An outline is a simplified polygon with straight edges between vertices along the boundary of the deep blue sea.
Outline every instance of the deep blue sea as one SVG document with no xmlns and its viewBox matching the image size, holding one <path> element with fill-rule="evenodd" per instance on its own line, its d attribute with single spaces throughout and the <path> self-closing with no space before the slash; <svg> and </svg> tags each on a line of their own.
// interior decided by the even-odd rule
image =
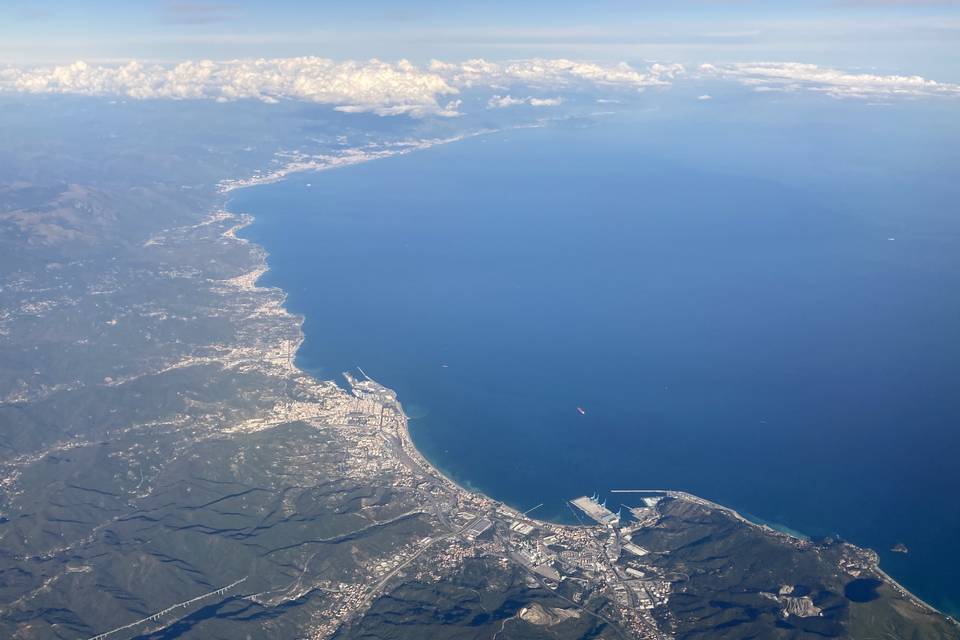
<svg viewBox="0 0 960 640">
<path fill-rule="evenodd" d="M 290 309 L 307 317 L 299 364 L 324 379 L 357 366 L 400 393 L 416 444 L 436 465 L 461 481 L 522 509 L 543 503 L 536 516 L 569 518 L 566 500 L 582 495 L 622 488 L 684 489 L 811 536 L 836 535 L 880 551 L 883 567 L 930 603 L 960 614 L 960 130 L 951 107 L 926 104 L 875 106 L 820 97 L 778 99 L 761 96 L 690 104 L 489 135 L 415 153 L 236 192 L 229 206 L 258 218 L 242 235 L 268 249 L 271 269 L 261 282 L 288 290 Z M 907 555 L 889 552 L 896 542 L 910 547 Z"/>
</svg>

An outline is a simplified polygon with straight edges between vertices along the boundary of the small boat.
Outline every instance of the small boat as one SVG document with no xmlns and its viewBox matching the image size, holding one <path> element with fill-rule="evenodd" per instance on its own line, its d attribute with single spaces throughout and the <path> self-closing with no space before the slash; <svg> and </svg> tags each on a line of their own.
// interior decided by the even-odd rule
<svg viewBox="0 0 960 640">
<path fill-rule="evenodd" d="M 578 412 L 582 415 L 586 415 L 586 412 L 582 407 L 578 406 L 576 408 Z"/>
</svg>

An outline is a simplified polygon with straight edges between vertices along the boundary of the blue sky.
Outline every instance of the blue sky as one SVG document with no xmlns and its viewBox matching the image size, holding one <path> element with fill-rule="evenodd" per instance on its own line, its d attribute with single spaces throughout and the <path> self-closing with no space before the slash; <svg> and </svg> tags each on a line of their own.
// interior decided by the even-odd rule
<svg viewBox="0 0 960 640">
<path fill-rule="evenodd" d="M 40 1 L 8 0 L 0 5 L 0 62 L 9 64 L 136 59 L 162 61 L 191 59 L 315 55 L 337 58 L 408 58 L 418 63 L 433 58 L 460 60 L 473 57 L 500 59 L 540 56 L 561 56 L 601 60 L 698 62 L 764 60 L 793 60 L 852 68 L 925 75 L 946 81 L 960 81 L 960 0 L 767 0 L 675 0 L 671 2 L 600 0 L 592 2 L 529 0 L 522 2 L 483 1 L 452 3 L 435 0 L 326 2 L 216 0 Z"/>
</svg>

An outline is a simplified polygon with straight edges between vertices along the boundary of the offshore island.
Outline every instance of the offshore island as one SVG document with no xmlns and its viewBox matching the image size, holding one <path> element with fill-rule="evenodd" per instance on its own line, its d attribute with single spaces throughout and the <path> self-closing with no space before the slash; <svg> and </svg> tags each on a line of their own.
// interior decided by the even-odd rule
<svg viewBox="0 0 960 640">
<path fill-rule="evenodd" d="M 397 394 L 368 377 L 345 374 L 349 389 L 311 377 L 293 363 L 302 338 L 301 319 L 286 312 L 284 292 L 255 284 L 268 267 L 264 250 L 236 236 L 252 217 L 223 210 L 225 185 L 217 176 L 250 174 L 258 159 L 225 167 L 220 156 L 165 151 L 159 129 L 155 152 L 170 154 L 164 179 L 87 164 L 83 150 L 56 150 L 61 175 L 81 177 L 39 184 L 27 160 L 0 188 L 17 233 L 1 237 L 4 260 L 0 418 L 5 426 L 0 464 L 0 635 L 11 638 L 651 638 L 960 638 L 956 622 L 922 603 L 881 571 L 875 553 L 838 540 L 805 541 L 753 523 L 722 506 L 676 490 L 644 490 L 638 507 L 612 512 L 597 495 L 569 496 L 581 525 L 544 522 L 450 481 L 416 450 Z M 100 135 L 106 153 L 118 154 L 125 136 Z M 141 131 L 136 121 L 90 124 L 91 133 L 126 126 Z M 31 162 L 50 170 L 41 153 Z"/>
</svg>

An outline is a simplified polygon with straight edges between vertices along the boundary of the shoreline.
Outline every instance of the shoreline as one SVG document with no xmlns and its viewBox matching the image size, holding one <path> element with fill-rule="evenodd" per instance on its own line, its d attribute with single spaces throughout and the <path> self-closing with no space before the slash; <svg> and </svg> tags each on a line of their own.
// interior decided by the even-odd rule
<svg viewBox="0 0 960 640">
<path fill-rule="evenodd" d="M 455 491 L 459 491 L 495 502 L 498 508 L 517 518 L 522 518 L 534 523 L 569 529 L 593 528 L 599 526 L 595 524 L 572 524 L 560 523 L 529 516 L 515 508 L 478 490 L 471 490 L 443 472 L 425 457 L 416 446 L 409 430 L 409 418 L 403 410 L 401 402 L 397 399 L 395 405 L 401 417 L 401 440 L 404 452 L 415 461 L 427 473 L 442 482 Z M 766 535 L 796 543 L 813 544 L 809 539 L 804 539 L 776 529 L 768 525 L 755 522 L 745 517 L 732 508 L 688 492 L 668 489 L 626 490 L 631 493 L 654 493 L 700 505 L 723 513 L 742 524 L 761 531 Z M 879 556 L 874 550 L 861 547 L 845 541 L 840 544 L 846 544 L 872 552 L 875 558 L 872 569 L 880 580 L 886 583 L 904 598 L 925 612 L 943 617 L 960 629 L 960 621 L 930 604 L 914 594 L 882 569 L 879 563 Z M 367 380 L 391 392 L 397 398 L 396 392 L 364 374 Z M 348 383 L 353 379 L 347 374 Z M 610 490 L 620 492 L 624 490 Z"/>
<path fill-rule="evenodd" d="M 224 180 L 217 184 L 217 194 L 222 200 L 217 211 L 240 218 L 240 222 L 223 235 L 237 242 L 245 243 L 253 247 L 261 262 L 250 271 L 258 274 L 247 286 L 258 289 L 277 289 L 282 295 L 281 308 L 295 321 L 298 337 L 288 355 L 286 367 L 290 372 L 309 377 L 317 383 L 337 382 L 319 379 L 296 364 L 296 356 L 306 337 L 303 328 L 304 316 L 289 311 L 286 306 L 287 292 L 279 287 L 261 287 L 256 283 L 270 268 L 268 263 L 269 253 L 265 248 L 251 241 L 237 236 L 236 232 L 255 223 L 256 217 L 247 212 L 231 211 L 228 206 L 228 194 L 234 190 L 278 182 L 295 173 L 320 172 L 389 157 L 408 154 L 414 151 L 503 130 L 496 129 L 478 131 L 449 138 L 424 141 L 409 144 L 399 150 L 365 154 L 350 155 L 348 160 L 323 165 L 312 163 L 291 163 L 272 173 L 245 180 Z M 491 501 L 498 508 L 516 518 L 522 518 L 531 522 L 569 529 L 593 528 L 600 525 L 558 523 L 529 516 L 502 501 L 462 485 L 435 466 L 417 447 L 409 431 L 409 420 L 395 391 L 364 374 L 364 378 L 392 394 L 402 427 L 399 431 L 402 451 L 426 474 L 431 476 L 452 490 Z M 660 493 L 675 499 L 681 499 L 720 511 L 741 523 L 781 540 L 811 544 L 810 542 L 746 518 L 734 509 L 687 492 L 665 489 L 631 490 L 640 493 Z M 880 568 L 879 556 L 874 550 L 843 542 L 871 552 L 875 558 L 871 568 L 878 578 L 889 586 L 905 599 L 927 613 L 940 616 L 960 629 L 960 620 L 938 609 L 917 596 Z M 355 388 L 351 374 L 344 373 L 353 393 Z M 544 125 L 534 124 L 516 128 L 536 128 Z"/>
</svg>

